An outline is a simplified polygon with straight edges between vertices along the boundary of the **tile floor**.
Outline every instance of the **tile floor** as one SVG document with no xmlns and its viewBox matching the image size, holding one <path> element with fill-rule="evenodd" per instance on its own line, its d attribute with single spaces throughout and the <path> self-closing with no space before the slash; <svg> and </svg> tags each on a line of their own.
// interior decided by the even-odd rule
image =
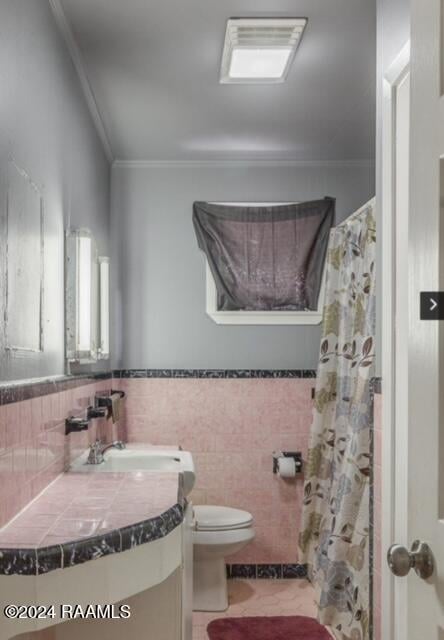
<svg viewBox="0 0 444 640">
<path fill-rule="evenodd" d="M 211 620 L 222 617 L 297 615 L 316 617 L 316 609 L 313 590 L 310 584 L 305 580 L 245 580 L 238 579 L 229 581 L 229 597 L 230 605 L 227 611 L 220 613 L 212 613 L 194 612 L 193 617 L 193 640 L 209 640 L 205 629 Z"/>
</svg>

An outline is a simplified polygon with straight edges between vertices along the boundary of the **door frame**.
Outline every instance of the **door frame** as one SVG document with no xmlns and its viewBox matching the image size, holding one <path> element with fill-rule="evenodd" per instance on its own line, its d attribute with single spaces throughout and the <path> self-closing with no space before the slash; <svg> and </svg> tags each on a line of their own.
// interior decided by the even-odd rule
<svg viewBox="0 0 444 640">
<path fill-rule="evenodd" d="M 410 41 L 403 48 L 385 74 L 383 80 L 382 135 L 382 182 L 381 186 L 382 274 L 388 274 L 381 278 L 382 324 L 382 458 L 381 568 L 381 640 L 406 640 L 407 585 L 405 581 L 395 580 L 385 560 L 385 553 L 393 542 L 407 544 L 407 468 L 408 452 L 407 445 L 408 425 L 397 420 L 396 405 L 399 394 L 404 393 L 407 401 L 407 390 L 396 389 L 396 343 L 395 339 L 396 323 L 395 306 L 396 283 L 400 276 L 408 279 L 408 274 L 396 274 L 396 225 L 397 213 L 396 184 L 396 124 L 397 90 L 410 71 Z"/>
</svg>

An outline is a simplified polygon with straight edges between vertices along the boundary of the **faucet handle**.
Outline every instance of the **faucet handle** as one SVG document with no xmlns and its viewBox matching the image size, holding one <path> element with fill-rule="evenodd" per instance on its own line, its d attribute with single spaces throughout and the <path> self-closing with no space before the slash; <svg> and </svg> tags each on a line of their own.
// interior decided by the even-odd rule
<svg viewBox="0 0 444 640">
<path fill-rule="evenodd" d="M 94 443 L 90 445 L 90 449 L 86 464 L 101 464 L 104 460 L 102 449 L 102 443 L 100 439 L 96 439 Z"/>
<path fill-rule="evenodd" d="M 65 435 L 69 435 L 72 432 L 78 432 L 83 431 L 88 429 L 89 425 L 89 421 L 78 417 L 71 416 L 65 420 Z"/>
<path fill-rule="evenodd" d="M 98 418 L 102 418 L 106 416 L 107 410 L 106 408 L 97 407 L 89 406 L 87 410 L 87 419 L 89 420 Z"/>
</svg>

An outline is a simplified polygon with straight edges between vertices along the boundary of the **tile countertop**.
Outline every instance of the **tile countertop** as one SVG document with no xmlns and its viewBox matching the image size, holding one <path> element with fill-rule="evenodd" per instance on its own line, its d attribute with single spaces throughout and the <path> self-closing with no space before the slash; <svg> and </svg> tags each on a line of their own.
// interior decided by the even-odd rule
<svg viewBox="0 0 444 640">
<path fill-rule="evenodd" d="M 88 473 L 68 472 L 62 475 L 35 499 L 11 521 L 0 530 L 0 575 L 40 575 L 56 569 L 65 568 L 114 553 L 122 552 L 165 536 L 183 521 L 184 503 L 182 488 L 182 475 L 175 473 L 147 471 Z"/>
</svg>

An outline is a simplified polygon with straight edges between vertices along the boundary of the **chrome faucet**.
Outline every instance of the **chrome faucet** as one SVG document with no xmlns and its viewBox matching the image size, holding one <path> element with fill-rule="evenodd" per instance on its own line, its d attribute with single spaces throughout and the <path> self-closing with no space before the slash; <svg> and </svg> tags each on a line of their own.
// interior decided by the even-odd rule
<svg viewBox="0 0 444 640">
<path fill-rule="evenodd" d="M 104 454 L 107 450 L 111 448 L 115 448 L 119 450 L 122 450 L 126 448 L 126 444 L 121 441 L 115 441 L 111 443 L 103 443 L 101 440 L 97 439 L 94 444 L 91 445 L 89 453 L 86 464 L 97 465 L 103 463 L 105 459 Z"/>
</svg>

